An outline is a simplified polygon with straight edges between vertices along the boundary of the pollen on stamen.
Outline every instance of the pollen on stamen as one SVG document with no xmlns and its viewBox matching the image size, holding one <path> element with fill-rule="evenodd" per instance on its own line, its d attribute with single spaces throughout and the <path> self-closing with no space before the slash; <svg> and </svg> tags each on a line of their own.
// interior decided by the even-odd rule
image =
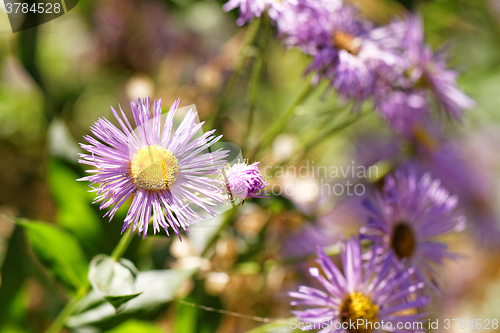
<svg viewBox="0 0 500 333">
<path fill-rule="evenodd" d="M 177 158 L 167 149 L 158 145 L 150 145 L 140 148 L 134 155 L 131 165 L 131 171 L 133 179 L 138 187 L 149 190 L 169 190 L 170 185 L 176 180 L 179 170 Z"/>
<path fill-rule="evenodd" d="M 351 333 L 367 333 L 373 331 L 373 326 L 378 320 L 379 306 L 373 303 L 370 298 L 359 292 L 352 292 L 344 301 L 340 311 L 342 322 L 357 322 L 358 319 L 362 319 L 364 324 L 362 325 L 357 325 L 357 329 L 351 330 Z"/>
<path fill-rule="evenodd" d="M 335 31 L 333 34 L 332 39 L 334 46 L 340 49 L 343 49 L 354 55 L 358 54 L 360 50 L 360 43 L 358 38 L 342 31 Z"/>
</svg>

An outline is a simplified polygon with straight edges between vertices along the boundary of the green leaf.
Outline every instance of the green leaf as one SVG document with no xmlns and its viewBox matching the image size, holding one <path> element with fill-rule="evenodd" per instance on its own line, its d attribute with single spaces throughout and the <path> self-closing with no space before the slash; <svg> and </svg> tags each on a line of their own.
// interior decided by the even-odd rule
<svg viewBox="0 0 500 333">
<path fill-rule="evenodd" d="M 288 318 L 289 319 L 284 319 L 279 321 L 267 323 L 265 324 L 250 330 L 245 333 L 284 333 L 297 332 L 301 332 L 301 330 L 297 328 L 297 329 L 291 328 L 295 326 L 294 325 L 292 321 L 292 320 L 296 318 Z"/>
<path fill-rule="evenodd" d="M 134 292 L 134 285 L 138 272 L 133 263 L 128 260 L 122 258 L 117 261 L 106 255 L 98 255 L 91 261 L 90 265 L 88 278 L 94 289 L 96 291 L 102 295 L 106 300 L 118 310 L 119 310 L 122 305 L 141 294 L 141 292 Z"/>
<path fill-rule="evenodd" d="M 138 293 L 128 295 L 110 296 L 104 296 L 104 297 L 114 308 L 118 310 L 121 306 L 130 300 L 140 295 L 142 293 L 140 292 Z"/>
<path fill-rule="evenodd" d="M 102 220 L 96 213 L 92 207 L 93 194 L 88 192 L 89 188 L 86 183 L 77 181 L 79 175 L 68 167 L 61 161 L 57 159 L 52 159 L 49 166 L 49 176 L 48 178 L 51 191 L 57 203 L 58 208 L 57 219 L 57 223 L 69 231 L 77 237 L 84 246 L 89 247 L 94 247 L 98 244 L 102 234 Z"/>
<path fill-rule="evenodd" d="M 7 325 L 6 327 L 2 329 L 2 333 L 28 333 L 29 331 L 23 329 L 13 325 Z"/>
<path fill-rule="evenodd" d="M 187 306 L 177 302 L 176 307 L 174 327 L 176 331 L 180 332 L 189 333 L 196 333 L 196 329 L 197 323 L 198 318 L 197 317 L 199 309 L 195 307 Z M 192 295 L 188 295 L 186 299 L 187 301 L 191 301 L 195 299 L 188 298 Z"/>
<path fill-rule="evenodd" d="M 142 292 L 141 294 L 122 305 L 121 311 L 117 313 L 112 305 L 108 303 L 101 296 L 101 301 L 99 304 L 97 292 L 92 292 L 78 304 L 74 315 L 67 320 L 66 325 L 72 328 L 84 326 L 106 325 L 111 323 L 116 324 L 132 316 L 146 315 L 155 312 L 165 304 L 174 299 L 176 293 L 180 285 L 197 271 L 197 269 L 191 269 L 182 271 L 174 270 L 156 270 L 141 272 L 136 276 L 134 287 L 137 292 Z"/>
<path fill-rule="evenodd" d="M 2 332 L 6 329 L 5 325 L 9 324 L 9 320 L 19 317 L 12 314 L 18 310 L 21 310 L 22 314 L 20 317 L 24 319 L 24 313 L 26 310 L 24 306 L 19 306 L 18 301 L 21 295 L 21 289 L 28 275 L 28 271 L 26 267 L 29 263 L 26 253 L 26 239 L 22 227 L 16 226 L 10 239 L 8 244 L 7 251 L 3 265 L 0 270 L 1 275 L 0 292 L 0 331 Z"/>
<path fill-rule="evenodd" d="M 156 325 L 145 321 L 141 321 L 133 319 L 130 319 L 123 323 L 110 330 L 106 331 L 106 333 L 127 333 L 131 332 L 136 333 L 164 333 L 166 332 Z"/>
<path fill-rule="evenodd" d="M 86 284 L 87 280 L 88 265 L 83 251 L 78 241 L 70 234 L 53 225 L 41 222 L 24 220 L 18 220 L 18 224 L 24 227 L 29 241 L 36 256 L 44 263 L 51 274 L 68 286 L 78 289 Z"/>
</svg>

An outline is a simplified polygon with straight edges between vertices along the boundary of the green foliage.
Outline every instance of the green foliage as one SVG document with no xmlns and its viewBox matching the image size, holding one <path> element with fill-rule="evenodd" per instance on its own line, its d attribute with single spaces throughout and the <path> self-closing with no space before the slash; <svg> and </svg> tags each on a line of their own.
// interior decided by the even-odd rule
<svg viewBox="0 0 500 333">
<path fill-rule="evenodd" d="M 20 309 L 16 302 L 19 298 L 21 288 L 26 278 L 26 270 L 25 263 L 27 258 L 25 251 L 25 240 L 22 228 L 17 225 L 11 238 L 9 241 L 9 245 L 5 259 L 0 271 L 2 280 L 1 279 L 0 292 L 0 332 L 5 329 L 3 325 L 5 325 L 8 319 L 16 319 L 17 316 L 13 315 L 13 312 Z"/>
<path fill-rule="evenodd" d="M 62 230 L 56 226 L 41 222 L 24 220 L 19 220 L 18 224 L 24 227 L 30 244 L 36 256 L 42 261 L 53 276 L 64 284 L 77 290 L 87 283 L 88 264 L 83 251 L 78 241 L 70 234 Z"/>
<path fill-rule="evenodd" d="M 137 293 L 134 292 L 134 285 L 138 272 L 133 263 L 125 259 L 120 259 L 117 261 L 110 257 L 105 255 L 98 255 L 90 262 L 89 274 L 88 278 L 94 289 L 96 291 L 102 294 L 105 299 L 118 311 L 119 311 L 122 305 L 141 294 L 141 292 Z"/>
<path fill-rule="evenodd" d="M 66 323 L 69 327 L 73 328 L 85 326 L 93 326 L 106 328 L 114 326 L 130 318 L 153 318 L 164 305 L 173 300 L 178 289 L 182 283 L 193 275 L 198 270 L 194 269 L 178 271 L 180 270 L 168 269 L 170 270 L 156 270 L 141 272 L 137 274 L 133 288 L 137 292 L 141 292 L 138 296 L 121 305 L 119 312 L 98 293 L 92 292 L 79 303 L 73 316 L 69 318 Z"/>
<path fill-rule="evenodd" d="M 132 319 L 123 323 L 112 329 L 107 331 L 107 333 L 127 333 L 131 332 L 136 333 L 164 333 L 166 332 L 156 325 L 145 321 L 134 320 Z"/>
<path fill-rule="evenodd" d="M 175 330 L 180 331 L 186 333 L 196 333 L 196 324 L 199 309 L 181 304 L 180 303 L 176 305 L 175 322 Z M 187 298 L 186 301 L 191 301 L 191 298 Z"/>
<path fill-rule="evenodd" d="M 247 333 L 284 333 L 298 332 L 302 331 L 298 329 L 293 329 L 289 326 L 291 326 L 290 321 L 292 318 L 288 319 L 286 319 L 282 321 L 276 322 L 267 323 L 251 330 L 246 332 Z"/>
<path fill-rule="evenodd" d="M 93 249 L 100 241 L 102 234 L 102 223 L 101 219 L 95 212 L 91 205 L 92 198 L 93 194 L 86 192 L 90 189 L 86 183 L 75 181 L 79 178 L 78 174 L 65 165 L 60 159 L 51 159 L 49 166 L 48 179 L 51 190 L 58 206 L 57 223 L 75 235 L 85 248 Z"/>
</svg>

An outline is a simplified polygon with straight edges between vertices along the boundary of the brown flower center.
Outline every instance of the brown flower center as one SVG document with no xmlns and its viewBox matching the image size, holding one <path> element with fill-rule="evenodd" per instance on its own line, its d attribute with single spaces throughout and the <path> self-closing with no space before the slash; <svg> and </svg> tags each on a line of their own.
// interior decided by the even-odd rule
<svg viewBox="0 0 500 333">
<path fill-rule="evenodd" d="M 352 322 L 356 329 L 348 329 L 352 333 L 368 333 L 372 331 L 375 323 L 378 322 L 378 318 L 379 306 L 373 303 L 370 298 L 359 292 L 352 292 L 343 303 L 341 307 L 340 312 L 342 323 L 346 322 L 350 325 Z M 357 319 L 363 319 L 363 325 L 357 325 Z"/>
<path fill-rule="evenodd" d="M 400 222 L 394 227 L 391 240 L 391 246 L 395 253 L 399 259 L 410 258 L 413 254 L 415 250 L 416 244 L 415 236 L 413 231 L 410 227 L 406 222 Z"/>
<path fill-rule="evenodd" d="M 360 44 L 358 39 L 354 36 L 349 34 L 342 31 L 335 31 L 333 34 L 332 39 L 334 46 L 338 48 L 338 49 L 342 49 L 345 50 L 354 55 L 358 54 L 360 50 Z"/>
<path fill-rule="evenodd" d="M 179 170 L 177 158 L 167 149 L 158 145 L 149 145 L 141 148 L 134 155 L 131 165 L 131 170 L 132 176 L 137 186 L 144 189 L 153 190 L 169 190 L 169 186 L 176 180 Z"/>
</svg>

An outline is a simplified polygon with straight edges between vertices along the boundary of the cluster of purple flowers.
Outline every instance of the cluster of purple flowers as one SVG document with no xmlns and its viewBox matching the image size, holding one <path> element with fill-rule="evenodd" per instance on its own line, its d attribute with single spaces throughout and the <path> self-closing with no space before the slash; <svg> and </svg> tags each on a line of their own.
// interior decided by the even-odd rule
<svg viewBox="0 0 500 333">
<path fill-rule="evenodd" d="M 271 17 L 275 22 L 279 34 L 287 47 L 297 47 L 313 58 L 307 71 L 316 73 L 316 79 L 326 79 L 342 99 L 353 102 L 355 108 L 371 97 L 375 109 L 396 131 L 407 137 L 413 137 L 415 130 L 426 125 L 431 117 L 431 105 L 438 104 L 441 112 L 456 120 L 460 120 L 464 110 L 474 108 L 475 102 L 457 87 L 457 72 L 447 68 L 447 64 L 444 52 L 434 53 L 431 47 L 425 43 L 422 22 L 418 15 L 406 15 L 403 20 L 398 19 L 385 26 L 377 27 L 371 22 L 361 16 L 357 8 L 340 0 L 288 0 L 283 1 L 263 0 L 230 0 L 223 9 L 228 10 L 239 7 L 241 14 L 239 24 L 260 16 L 267 6 Z"/>
<path fill-rule="evenodd" d="M 465 216 L 457 209 L 458 199 L 427 173 L 420 178 L 413 172 L 396 171 L 384 179 L 384 186 L 374 200 L 365 200 L 364 205 L 368 217 L 358 236 L 339 243 L 343 273 L 319 247 L 317 261 L 323 272 L 311 267 L 310 273 L 325 290 L 303 286 L 289 295 L 297 299 L 292 305 L 308 306 L 306 310 L 293 312 L 305 324 L 304 330 L 321 328 L 321 332 L 340 332 L 363 333 L 375 331 L 404 332 L 424 332 L 423 326 L 403 325 L 409 322 L 417 322 L 426 316 L 425 308 L 429 303 L 428 290 L 440 295 L 440 267 L 446 258 L 455 258 L 446 245 L 435 239 L 465 229 Z M 313 58 L 307 72 L 315 72 L 315 80 L 326 79 L 341 99 L 352 102 L 355 109 L 370 99 L 375 109 L 396 132 L 432 150 L 438 144 L 432 134 L 437 128 L 433 125 L 431 107 L 437 105 L 440 113 L 454 120 L 461 120 L 464 110 L 473 108 L 476 103 L 457 87 L 457 72 L 448 69 L 444 52 L 435 53 L 425 42 L 422 21 L 418 15 L 407 14 L 403 19 L 397 19 L 385 26 L 376 26 L 361 15 L 356 7 L 341 0 L 302 0 L 268 1 L 241 0 L 227 2 L 225 10 L 241 7 L 240 25 L 262 15 L 266 9 L 277 27 L 278 33 L 287 47 L 297 47 Z M 364 252 L 361 245 L 366 243 L 369 247 Z"/>
<path fill-rule="evenodd" d="M 313 288 L 301 286 L 298 292 L 291 292 L 290 296 L 299 299 L 291 304 L 313 307 L 306 310 L 293 312 L 301 322 L 310 323 L 306 328 L 323 328 L 322 332 L 339 332 L 344 331 L 353 333 L 386 331 L 395 332 L 424 332 L 423 326 L 405 323 L 417 323 L 426 317 L 425 309 L 430 300 L 427 290 L 432 290 L 439 295 L 439 266 L 443 264 L 445 258 L 452 258 L 457 256 L 450 252 L 446 244 L 439 241 L 435 238 L 463 230 L 465 226 L 465 218 L 457 209 L 457 198 L 442 187 L 439 180 L 433 180 L 428 173 L 419 179 L 414 175 L 397 172 L 392 176 L 386 176 L 385 185 L 374 201 L 366 201 L 365 206 L 369 214 L 368 222 L 360 230 L 360 235 L 339 243 L 341 257 L 343 268 L 343 274 L 326 254 L 318 247 L 317 260 L 324 273 L 322 275 L 317 268 L 310 268 L 310 275 L 318 280 L 326 292 Z M 363 254 L 361 241 L 368 242 L 369 247 Z"/>
</svg>

